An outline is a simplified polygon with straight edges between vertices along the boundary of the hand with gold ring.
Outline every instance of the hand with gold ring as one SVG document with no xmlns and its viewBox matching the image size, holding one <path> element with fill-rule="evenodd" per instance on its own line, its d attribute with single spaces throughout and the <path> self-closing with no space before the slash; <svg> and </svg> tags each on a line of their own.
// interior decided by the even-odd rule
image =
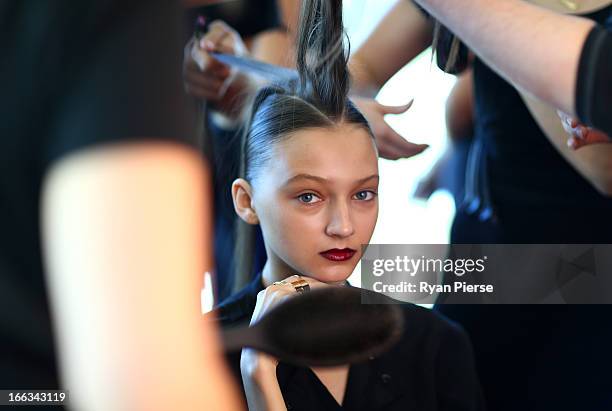
<svg viewBox="0 0 612 411">
<path fill-rule="evenodd" d="M 288 282 L 286 278 L 286 280 L 277 281 L 272 284 L 275 285 L 282 285 L 291 284 L 294 288 L 296 292 L 300 292 L 309 291 L 310 287 L 309 282 L 297 275 L 297 279 Z M 294 277 L 296 276 L 291 276 Z"/>
<path fill-rule="evenodd" d="M 329 286 L 324 283 L 306 276 L 292 275 L 280 281 L 277 281 L 258 293 L 256 304 L 251 320 L 251 325 L 258 321 L 268 312 L 274 307 L 285 300 L 302 292 L 308 291 L 311 289 Z"/>
<path fill-rule="evenodd" d="M 310 286 L 308 282 L 302 278 L 300 276 L 300 278 L 296 280 L 291 282 L 291 284 L 297 292 L 303 292 L 308 291 L 310 290 Z"/>
<path fill-rule="evenodd" d="M 257 322 L 267 313 L 272 309 L 287 299 L 309 290 L 329 286 L 327 284 L 308 277 L 297 275 L 292 275 L 280 281 L 276 281 L 257 294 L 256 305 L 250 323 L 252 325 Z M 276 369 L 278 363 L 277 359 L 249 348 L 245 348 L 242 352 L 241 359 L 241 370 L 243 375 L 252 375 L 262 372 L 271 372 Z"/>
<path fill-rule="evenodd" d="M 278 364 L 278 359 L 269 355 L 250 348 L 244 348 L 241 353 L 240 364 L 241 373 L 244 386 L 247 393 L 247 398 L 258 398 L 261 391 L 261 387 L 267 387 L 274 392 L 279 392 L 276 377 L 276 368 Z M 327 284 L 308 277 L 297 275 L 292 275 L 280 281 L 276 281 L 258 293 L 256 304 L 251 320 L 251 325 L 257 322 L 267 313 L 272 309 L 287 299 L 296 296 L 305 291 L 316 288 L 330 286 Z"/>
</svg>

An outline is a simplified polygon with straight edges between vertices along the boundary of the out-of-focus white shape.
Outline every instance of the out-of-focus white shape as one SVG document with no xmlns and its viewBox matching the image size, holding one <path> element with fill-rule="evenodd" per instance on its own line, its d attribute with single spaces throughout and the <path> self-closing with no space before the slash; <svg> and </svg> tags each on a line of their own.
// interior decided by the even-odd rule
<svg viewBox="0 0 612 411">
<path fill-rule="evenodd" d="M 388 11 L 398 0 L 345 0 L 343 3 L 343 19 L 345 30 L 349 37 L 350 41 L 351 51 L 355 51 L 365 40 Z"/>
<path fill-rule="evenodd" d="M 201 309 L 203 314 L 210 312 L 214 306 L 214 296 L 212 280 L 212 276 L 210 272 L 204 272 L 204 283 L 203 287 L 201 291 Z"/>
<path fill-rule="evenodd" d="M 380 160 L 381 183 L 379 189 L 380 212 L 377 226 L 372 239 L 372 243 L 385 244 L 413 244 L 448 243 L 450 225 L 453 217 L 454 205 L 449 208 L 445 206 L 446 202 L 438 204 L 435 199 L 432 203 L 414 199 L 413 193 L 419 181 L 431 168 L 445 149 L 446 145 L 445 112 L 445 101 L 455 81 L 453 77 L 442 73 L 436 66 L 431 64 L 431 51 L 427 51 L 397 73 L 385 86 L 378 95 L 378 100 L 385 104 L 403 104 L 411 97 L 416 98 L 413 107 L 405 114 L 385 118 L 395 130 L 408 140 L 419 143 L 426 143 L 431 146 L 426 152 L 413 158 L 396 161 Z"/>
</svg>

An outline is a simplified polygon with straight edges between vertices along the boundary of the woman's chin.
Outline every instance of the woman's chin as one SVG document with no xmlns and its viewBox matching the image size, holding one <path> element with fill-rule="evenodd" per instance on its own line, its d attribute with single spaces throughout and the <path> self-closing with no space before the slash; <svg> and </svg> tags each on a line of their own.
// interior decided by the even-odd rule
<svg viewBox="0 0 612 411">
<path fill-rule="evenodd" d="M 349 272 L 346 267 L 335 267 L 331 268 L 327 268 L 318 270 L 312 273 L 311 277 L 319 281 L 326 283 L 340 283 L 345 281 L 349 278 L 352 273 L 352 268 Z"/>
</svg>

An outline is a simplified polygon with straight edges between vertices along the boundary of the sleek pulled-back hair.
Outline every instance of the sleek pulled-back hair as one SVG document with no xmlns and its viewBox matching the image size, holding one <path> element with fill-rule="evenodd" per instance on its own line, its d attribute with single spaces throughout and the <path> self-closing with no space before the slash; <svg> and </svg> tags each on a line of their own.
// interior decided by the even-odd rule
<svg viewBox="0 0 612 411">
<path fill-rule="evenodd" d="M 332 128 L 341 124 L 353 124 L 364 129 L 373 137 L 367 121 L 348 98 L 350 79 L 347 65 L 348 61 L 348 53 L 344 46 L 345 35 L 342 20 L 342 0 L 302 0 L 300 19 L 297 35 L 296 54 L 296 63 L 299 79 L 285 84 L 268 86 L 260 90 L 255 96 L 243 137 L 239 176 L 252 184 L 274 153 L 273 146 L 283 140 L 290 137 L 292 133 L 309 128 Z M 248 282 L 251 272 L 253 248 L 253 227 L 239 220 L 235 254 L 234 290 L 238 290 Z"/>
</svg>

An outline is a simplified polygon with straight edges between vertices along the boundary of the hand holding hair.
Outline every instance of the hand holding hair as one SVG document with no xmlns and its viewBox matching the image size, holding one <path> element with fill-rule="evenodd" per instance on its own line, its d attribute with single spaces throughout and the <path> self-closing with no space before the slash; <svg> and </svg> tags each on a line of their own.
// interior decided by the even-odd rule
<svg viewBox="0 0 612 411">
<path fill-rule="evenodd" d="M 211 23 L 208 27 L 208 31 L 201 37 L 195 36 L 187 43 L 184 52 L 183 74 L 186 92 L 193 96 L 207 101 L 213 104 L 217 110 L 233 117 L 237 114 L 238 97 L 244 95 L 249 85 L 247 77 L 214 58 L 210 53 L 215 51 L 242 57 L 248 56 L 248 51 L 239 33 L 222 21 L 218 20 Z"/>
</svg>

